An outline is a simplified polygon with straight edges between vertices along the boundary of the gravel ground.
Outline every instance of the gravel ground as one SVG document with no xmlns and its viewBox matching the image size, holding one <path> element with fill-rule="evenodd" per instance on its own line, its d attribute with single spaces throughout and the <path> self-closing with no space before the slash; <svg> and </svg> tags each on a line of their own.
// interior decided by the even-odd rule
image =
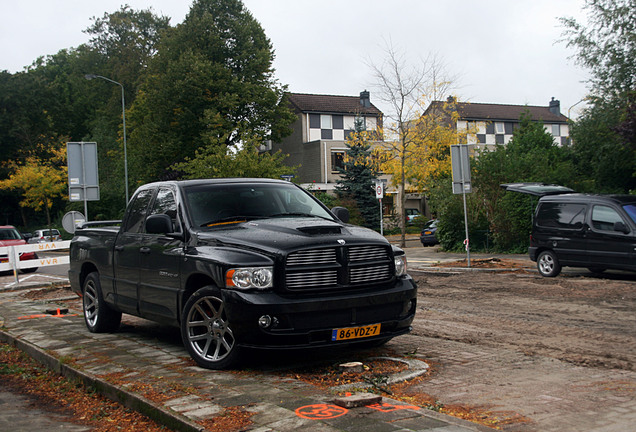
<svg viewBox="0 0 636 432">
<path fill-rule="evenodd" d="M 512 272 L 412 272 L 419 285 L 418 313 L 412 334 L 391 341 L 388 346 L 394 349 L 413 353 L 432 364 L 435 370 L 429 380 L 412 387 L 411 392 L 424 392 L 434 396 L 442 404 L 456 404 L 485 408 L 515 419 L 503 429 L 513 431 L 615 431 L 632 430 L 636 420 L 636 275 L 611 273 L 599 277 L 584 273 L 543 279 L 535 270 Z"/>
</svg>

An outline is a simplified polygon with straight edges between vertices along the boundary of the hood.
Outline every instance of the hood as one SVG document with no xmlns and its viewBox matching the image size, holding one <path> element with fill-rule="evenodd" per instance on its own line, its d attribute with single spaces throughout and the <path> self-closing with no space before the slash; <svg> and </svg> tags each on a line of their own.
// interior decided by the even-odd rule
<svg viewBox="0 0 636 432">
<path fill-rule="evenodd" d="M 225 245 L 230 245 L 252 249 L 256 248 L 273 253 L 287 252 L 304 248 L 309 244 L 316 247 L 364 244 L 387 244 L 386 239 L 375 231 L 351 225 L 346 225 L 331 221 L 305 217 L 303 218 L 287 218 L 261 219 L 202 230 L 196 233 L 201 242 L 212 241 Z"/>
</svg>

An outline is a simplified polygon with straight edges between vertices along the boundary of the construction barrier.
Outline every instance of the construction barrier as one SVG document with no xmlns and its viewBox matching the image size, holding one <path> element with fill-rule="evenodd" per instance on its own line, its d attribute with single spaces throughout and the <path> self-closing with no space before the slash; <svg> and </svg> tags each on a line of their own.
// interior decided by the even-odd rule
<svg viewBox="0 0 636 432">
<path fill-rule="evenodd" d="M 17 283 L 19 270 L 30 269 L 55 265 L 67 264 L 71 262 L 68 254 L 50 257 L 44 257 L 39 255 L 50 251 L 69 249 L 71 241 L 50 242 L 15 246 L 0 247 L 0 272 L 13 271 Z M 20 260 L 20 256 L 27 252 L 34 252 L 38 254 L 38 259 Z"/>
</svg>

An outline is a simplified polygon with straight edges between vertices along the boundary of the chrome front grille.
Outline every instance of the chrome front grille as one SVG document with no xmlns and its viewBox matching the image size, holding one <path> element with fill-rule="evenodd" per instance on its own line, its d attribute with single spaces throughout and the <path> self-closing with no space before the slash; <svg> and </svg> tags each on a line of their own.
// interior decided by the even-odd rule
<svg viewBox="0 0 636 432">
<path fill-rule="evenodd" d="M 310 250 L 300 251 L 290 254 L 287 259 L 287 266 L 295 266 L 315 264 L 331 264 L 336 262 L 336 249 L 319 249 L 317 250 Z"/>
<path fill-rule="evenodd" d="M 361 285 L 368 286 L 379 285 L 390 281 L 393 276 L 393 269 L 392 256 L 388 247 L 378 246 L 344 246 L 331 248 L 303 250 L 290 253 L 286 260 L 286 288 L 291 291 L 340 289 L 357 288 Z"/>
</svg>

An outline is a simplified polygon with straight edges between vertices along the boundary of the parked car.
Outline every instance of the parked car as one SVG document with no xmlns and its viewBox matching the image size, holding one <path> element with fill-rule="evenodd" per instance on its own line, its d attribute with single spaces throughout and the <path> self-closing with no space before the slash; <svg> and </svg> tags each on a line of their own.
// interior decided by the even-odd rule
<svg viewBox="0 0 636 432">
<path fill-rule="evenodd" d="M 529 250 L 529 255 L 532 260 L 537 262 L 537 268 L 541 275 L 548 277 L 558 276 L 563 266 L 584 267 L 593 272 L 601 272 L 607 269 L 618 269 L 636 271 L 636 195 L 604 195 L 564 194 L 541 197 L 535 211 Z"/>
<path fill-rule="evenodd" d="M 61 233 L 56 229 L 41 229 L 34 232 L 29 240 L 29 243 L 41 243 L 48 242 L 61 241 L 62 239 Z"/>
<path fill-rule="evenodd" d="M 417 305 L 417 285 L 407 273 L 405 252 L 374 231 L 348 224 L 349 212 L 340 206 L 330 210 L 299 186 L 283 180 L 234 178 L 153 183 L 140 187 L 129 202 L 121 226 L 113 226 L 113 221 L 85 223 L 77 229 L 71 242 L 69 278 L 72 290 L 82 296 L 85 322 L 90 332 L 105 332 L 117 330 L 123 312 L 179 327 L 186 350 L 200 366 L 212 369 L 230 368 L 243 357 L 244 348 L 281 349 L 331 347 L 356 344 L 379 345 L 410 331 Z"/>
<path fill-rule="evenodd" d="M 407 208 L 406 211 L 406 221 L 408 224 L 412 224 L 417 217 L 421 215 L 418 209 L 412 208 Z"/>
<path fill-rule="evenodd" d="M 6 225 L 4 226 L 0 226 L 0 247 L 17 246 L 27 244 L 27 242 L 14 226 Z M 34 252 L 21 252 L 19 255 L 19 260 L 22 261 L 37 259 L 37 254 Z M 0 254 L 0 263 L 5 263 L 9 262 L 9 258 L 7 254 Z M 33 267 L 20 270 L 24 273 L 36 272 L 37 267 Z"/>
<path fill-rule="evenodd" d="M 420 237 L 421 242 L 423 246 L 431 246 L 439 243 L 436 235 L 437 227 L 439 221 L 436 219 L 432 220 L 429 220 L 424 226 L 421 232 Z"/>
</svg>

